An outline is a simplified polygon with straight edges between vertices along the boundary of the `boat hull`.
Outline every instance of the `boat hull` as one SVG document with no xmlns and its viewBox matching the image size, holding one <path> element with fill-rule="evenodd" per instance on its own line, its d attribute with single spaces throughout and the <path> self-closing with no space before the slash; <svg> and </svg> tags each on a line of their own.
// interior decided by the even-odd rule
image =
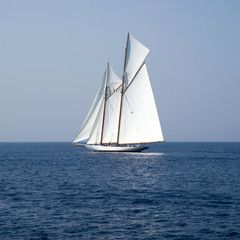
<svg viewBox="0 0 240 240">
<path fill-rule="evenodd" d="M 96 145 L 85 145 L 87 149 L 92 150 L 90 151 L 105 152 L 140 152 L 148 148 L 149 147 L 143 146 L 112 146 Z"/>
</svg>

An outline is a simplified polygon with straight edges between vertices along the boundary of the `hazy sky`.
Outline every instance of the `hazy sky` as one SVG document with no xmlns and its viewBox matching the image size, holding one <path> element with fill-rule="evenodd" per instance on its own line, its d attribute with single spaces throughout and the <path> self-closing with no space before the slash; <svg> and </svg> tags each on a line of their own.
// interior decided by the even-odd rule
<svg viewBox="0 0 240 240">
<path fill-rule="evenodd" d="M 148 70 L 154 93 L 164 135 L 166 141 L 240 141 L 240 0 L 234 0 L 135 0 L 35 0 L 0 0 L 0 141 L 72 141 L 77 133 L 92 102 L 108 61 L 118 75 L 122 76 L 125 43 L 128 31 L 151 50 L 147 60 Z"/>
</svg>

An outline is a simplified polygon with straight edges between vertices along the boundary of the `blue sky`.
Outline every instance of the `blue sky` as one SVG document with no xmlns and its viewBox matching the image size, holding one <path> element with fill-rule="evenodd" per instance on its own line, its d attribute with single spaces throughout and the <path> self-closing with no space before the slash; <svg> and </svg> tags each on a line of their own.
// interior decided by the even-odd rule
<svg viewBox="0 0 240 240">
<path fill-rule="evenodd" d="M 240 141 L 240 1 L 236 0 L 203 0 L 189 1 L 135 0 L 104 0 L 100 1 L 78 0 L 35 0 L 0 0 L 0 124 L 0 141 L 72 141 L 77 133 L 92 102 L 108 61 L 119 76 L 122 75 L 123 62 L 127 33 L 131 33 L 151 50 L 147 60 L 148 69 L 164 134 L 166 141 Z"/>
</svg>

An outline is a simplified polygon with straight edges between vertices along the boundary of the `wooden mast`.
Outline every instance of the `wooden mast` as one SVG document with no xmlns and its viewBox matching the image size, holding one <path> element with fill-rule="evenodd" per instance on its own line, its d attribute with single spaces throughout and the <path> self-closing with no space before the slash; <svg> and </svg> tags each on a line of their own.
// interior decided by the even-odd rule
<svg viewBox="0 0 240 240">
<path fill-rule="evenodd" d="M 122 85 L 121 94 L 120 109 L 119 117 L 118 130 L 117 141 L 117 145 L 119 145 L 120 127 L 121 122 L 122 108 L 122 104 L 124 89 L 124 84 L 125 76 L 124 72 L 125 74 L 126 61 L 127 53 L 128 41 L 129 37 L 129 33 L 128 33 L 126 46 L 125 51 L 124 66 L 123 70 Z"/>
<path fill-rule="evenodd" d="M 103 139 L 103 132 L 104 128 L 105 116 L 106 105 L 107 95 L 107 86 L 108 88 L 107 83 L 108 79 L 109 67 L 109 63 L 107 64 L 106 79 L 105 93 L 104 100 L 104 105 L 103 116 L 102 127 L 101 134 L 101 138 L 100 145 L 102 145 Z"/>
</svg>

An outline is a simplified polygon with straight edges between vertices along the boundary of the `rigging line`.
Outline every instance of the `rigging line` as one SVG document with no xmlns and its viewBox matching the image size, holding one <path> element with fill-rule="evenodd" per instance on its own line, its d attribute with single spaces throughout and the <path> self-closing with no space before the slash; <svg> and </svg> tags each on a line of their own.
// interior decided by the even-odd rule
<svg viewBox="0 0 240 240">
<path fill-rule="evenodd" d="M 116 90 L 112 92 L 107 98 L 107 100 L 115 93 L 116 93 L 118 89 L 123 85 L 121 84 L 115 89 Z"/>
<path fill-rule="evenodd" d="M 132 115 L 132 113 L 134 113 L 132 108 L 131 107 L 130 103 L 129 102 L 127 96 L 125 96 L 126 101 Z"/>
<path fill-rule="evenodd" d="M 125 99 L 129 108 L 130 112 L 131 115 L 132 113 L 135 120 L 135 126 L 137 131 L 138 137 L 138 139 L 140 139 L 140 135 L 139 131 L 138 122 L 136 118 L 136 115 L 133 110 L 128 99 L 127 95 L 123 95 L 125 96 Z"/>
</svg>

